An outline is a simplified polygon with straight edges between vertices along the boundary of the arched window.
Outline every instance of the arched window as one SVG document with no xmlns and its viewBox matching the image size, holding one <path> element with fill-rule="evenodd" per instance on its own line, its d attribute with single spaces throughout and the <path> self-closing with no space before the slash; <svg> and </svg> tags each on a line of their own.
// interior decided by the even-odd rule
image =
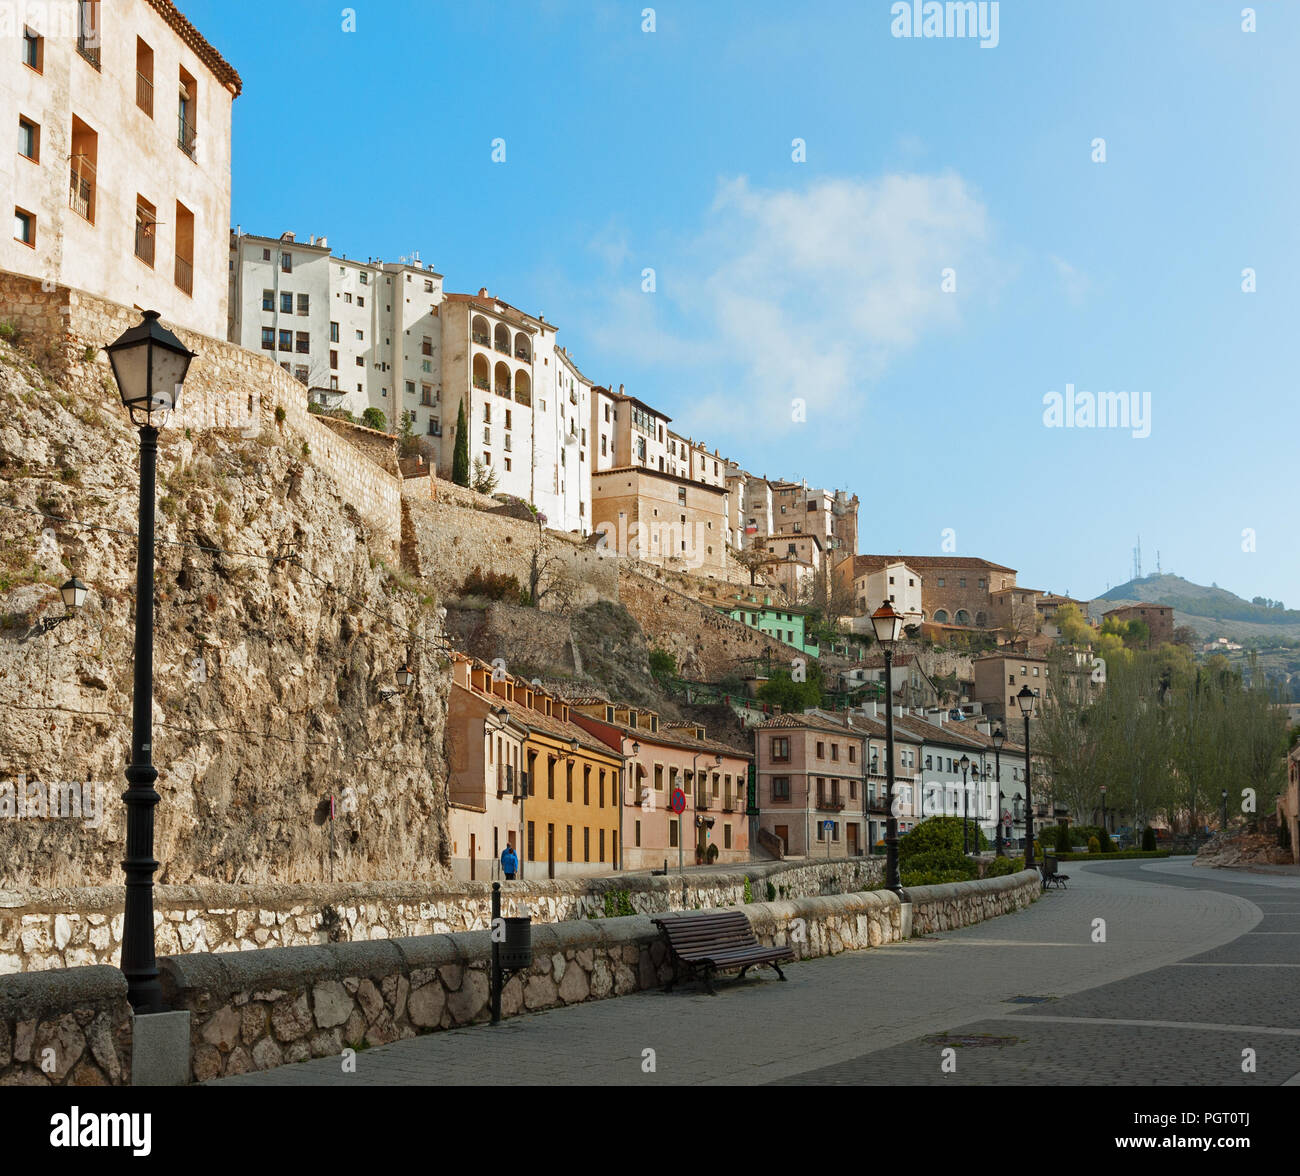
<svg viewBox="0 0 1300 1176">
<path fill-rule="evenodd" d="M 517 332 L 515 336 L 515 358 L 525 361 L 530 363 L 532 356 L 531 341 L 526 333 L 522 332 Z"/>
<path fill-rule="evenodd" d="M 526 370 L 521 369 L 515 373 L 514 399 L 521 405 L 531 406 L 531 377 Z"/>
<path fill-rule="evenodd" d="M 478 353 L 473 356 L 473 367 L 472 374 L 474 387 L 486 391 L 490 390 L 490 364 L 485 355 Z"/>
<path fill-rule="evenodd" d="M 497 362 L 494 369 L 494 393 L 509 398 L 511 394 L 511 374 L 508 365 L 503 362 Z"/>
<path fill-rule="evenodd" d="M 939 609 L 935 611 L 933 618 L 934 623 L 943 624 L 947 624 L 949 615 L 945 609 Z"/>
<path fill-rule="evenodd" d="M 472 341 L 483 346 L 491 346 L 490 328 L 487 321 L 482 315 L 475 315 L 471 324 L 471 331 Z"/>
<path fill-rule="evenodd" d="M 494 346 L 497 351 L 509 355 L 511 350 L 511 337 L 509 329 L 503 324 L 497 324 L 494 333 Z"/>
<path fill-rule="evenodd" d="M 964 609 L 959 609 L 955 615 L 954 622 L 959 625 L 968 626 L 971 624 L 970 614 Z"/>
</svg>

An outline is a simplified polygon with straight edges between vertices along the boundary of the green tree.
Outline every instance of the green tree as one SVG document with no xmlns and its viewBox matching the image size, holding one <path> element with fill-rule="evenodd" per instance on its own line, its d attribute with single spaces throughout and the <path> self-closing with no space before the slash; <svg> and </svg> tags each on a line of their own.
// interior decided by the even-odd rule
<svg viewBox="0 0 1300 1176">
<path fill-rule="evenodd" d="M 387 427 L 387 420 L 383 411 L 373 406 L 365 409 L 362 415 L 362 423 L 366 426 L 381 432 L 385 432 Z"/>
<path fill-rule="evenodd" d="M 452 480 L 459 485 L 465 487 L 470 486 L 470 465 L 468 445 L 468 430 L 464 400 L 459 404 L 456 428 L 456 437 L 453 456 Z"/>
</svg>

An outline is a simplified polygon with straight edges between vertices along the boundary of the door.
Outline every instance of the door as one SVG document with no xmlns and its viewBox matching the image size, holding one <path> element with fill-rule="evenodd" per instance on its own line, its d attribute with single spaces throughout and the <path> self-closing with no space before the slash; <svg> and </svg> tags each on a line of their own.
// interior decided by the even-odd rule
<svg viewBox="0 0 1300 1176">
<path fill-rule="evenodd" d="M 846 840 L 848 856 L 856 856 L 858 853 L 858 832 L 859 826 L 855 823 L 848 823 L 846 826 Z"/>
<path fill-rule="evenodd" d="M 471 832 L 469 843 L 469 875 L 471 881 L 476 879 L 476 835 Z"/>
<path fill-rule="evenodd" d="M 555 875 L 555 836 L 553 824 L 548 824 L 547 829 L 548 878 L 554 879 Z"/>
<path fill-rule="evenodd" d="M 774 835 L 781 840 L 783 852 L 788 853 L 789 849 L 788 825 L 776 825 L 774 828 Z"/>
</svg>

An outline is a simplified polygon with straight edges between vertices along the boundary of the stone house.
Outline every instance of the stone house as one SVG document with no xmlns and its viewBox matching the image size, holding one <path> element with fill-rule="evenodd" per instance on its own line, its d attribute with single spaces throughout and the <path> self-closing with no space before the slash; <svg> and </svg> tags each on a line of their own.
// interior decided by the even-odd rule
<svg viewBox="0 0 1300 1176">
<path fill-rule="evenodd" d="M 1106 611 L 1103 615 L 1103 620 L 1111 617 L 1123 622 L 1140 621 L 1146 624 L 1149 630 L 1148 648 L 1155 648 L 1162 644 L 1172 642 L 1174 629 L 1173 608 L 1169 606 L 1145 603 L 1127 605 Z"/>
<path fill-rule="evenodd" d="M 1024 722 L 1015 696 L 1026 684 L 1039 695 L 1040 703 L 1050 697 L 1048 680 L 1049 668 L 1046 657 L 1022 653 L 991 652 L 972 659 L 974 678 L 973 699 L 982 704 L 984 713 L 1002 724 L 1010 735 L 1013 726 L 1017 728 Z"/>
<path fill-rule="evenodd" d="M 18 150 L 0 154 L 0 184 L 12 194 L 13 233 L 0 235 L 0 269 L 89 292 L 112 302 L 158 310 L 165 322 L 224 339 L 227 319 L 227 242 L 231 196 L 231 108 L 243 85 L 237 72 L 169 0 L 86 0 L 80 2 L 7 5 L 6 67 L 0 73 L 0 112 L 18 139 Z"/>
<path fill-rule="evenodd" d="M 921 610 L 925 622 L 974 628 L 993 628 L 994 604 L 991 594 L 1015 586 L 1016 570 L 977 557 L 894 555 L 863 555 L 837 562 L 833 573 L 839 587 L 850 591 L 868 573 L 882 569 L 900 560 L 922 576 Z"/>
</svg>

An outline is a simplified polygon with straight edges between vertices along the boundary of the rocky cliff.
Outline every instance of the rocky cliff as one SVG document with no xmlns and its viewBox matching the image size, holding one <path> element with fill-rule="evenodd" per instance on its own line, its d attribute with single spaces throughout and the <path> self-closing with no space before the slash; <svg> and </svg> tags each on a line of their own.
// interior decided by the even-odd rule
<svg viewBox="0 0 1300 1176">
<path fill-rule="evenodd" d="M 393 566 L 393 546 L 375 536 L 284 419 L 242 430 L 173 428 L 160 439 L 155 613 L 154 760 L 160 771 L 155 846 L 159 883 L 304 882 L 330 878 L 328 795 L 336 796 L 334 877 L 339 881 L 440 878 L 448 858 L 443 728 L 448 680 L 436 603 L 423 583 Z M 63 356 L 67 369 L 0 344 L 0 890 L 121 882 L 125 847 L 122 794 L 130 742 L 138 445 L 101 356 Z M 74 573 L 91 588 L 81 613 L 46 633 L 36 623 L 64 612 L 56 587 Z M 416 683 L 394 699 L 378 700 L 409 652 Z"/>
</svg>

